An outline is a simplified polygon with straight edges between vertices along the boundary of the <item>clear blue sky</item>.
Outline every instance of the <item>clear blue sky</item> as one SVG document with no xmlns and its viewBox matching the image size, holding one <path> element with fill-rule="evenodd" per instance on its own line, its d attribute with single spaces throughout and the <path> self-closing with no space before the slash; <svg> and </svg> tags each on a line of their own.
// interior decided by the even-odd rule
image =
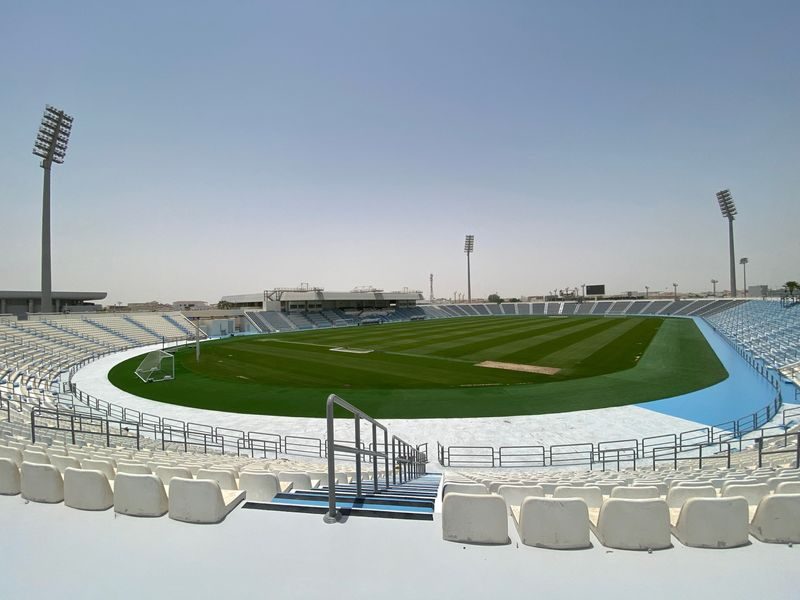
<svg viewBox="0 0 800 600">
<path fill-rule="evenodd" d="M 584 283 L 606 283 L 610 292 L 650 289 L 709 290 L 714 276 L 727 289 L 727 227 L 716 206 L 715 191 L 729 186 L 738 205 L 737 256 L 749 256 L 748 283 L 777 284 L 800 277 L 800 150 L 798 146 L 800 103 L 800 3 L 795 1 L 437 2 L 11 2 L 0 2 L 0 205 L 5 259 L 0 262 L 0 289 L 39 289 L 41 171 L 31 149 L 44 104 L 53 103 L 76 117 L 66 162 L 53 175 L 53 282 L 55 289 L 109 291 L 109 301 L 205 299 L 307 282 L 336 291 L 367 284 L 387 289 L 428 288 L 428 274 L 434 272 L 437 297 L 466 291 L 463 235 L 474 233 L 473 295 L 527 295 Z"/>
</svg>

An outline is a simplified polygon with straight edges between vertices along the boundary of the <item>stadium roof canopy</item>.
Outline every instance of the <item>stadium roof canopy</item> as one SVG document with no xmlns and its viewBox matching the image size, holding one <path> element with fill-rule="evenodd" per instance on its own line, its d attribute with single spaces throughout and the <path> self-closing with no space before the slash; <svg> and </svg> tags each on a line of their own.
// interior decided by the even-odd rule
<svg viewBox="0 0 800 600">
<path fill-rule="evenodd" d="M 41 312 L 41 303 L 42 295 L 41 291 L 0 291 L 0 314 L 12 313 L 21 316 L 27 313 L 34 313 Z M 67 309 L 72 310 L 87 306 L 93 306 L 90 301 L 106 299 L 107 292 L 76 292 L 54 291 L 51 296 L 56 312 L 61 312 Z"/>
</svg>

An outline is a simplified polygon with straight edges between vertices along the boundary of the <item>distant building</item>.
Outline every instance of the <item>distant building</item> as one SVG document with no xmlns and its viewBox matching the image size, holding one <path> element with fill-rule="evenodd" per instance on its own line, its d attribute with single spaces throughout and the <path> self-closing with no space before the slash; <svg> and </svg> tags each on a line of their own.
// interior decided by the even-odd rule
<svg viewBox="0 0 800 600">
<path fill-rule="evenodd" d="M 196 301 L 176 301 L 172 304 L 174 308 L 182 311 L 189 310 L 203 310 L 209 308 L 209 304 L 204 301 L 194 300 Z"/>
<path fill-rule="evenodd" d="M 392 308 L 414 306 L 423 299 L 421 291 L 395 291 L 385 292 L 381 290 L 341 292 L 328 292 L 321 289 L 286 290 L 276 289 L 260 293 L 223 296 L 221 301 L 232 308 L 249 308 L 285 312 L 316 312 L 335 309 L 352 311 L 357 310 L 388 309 Z"/>
</svg>

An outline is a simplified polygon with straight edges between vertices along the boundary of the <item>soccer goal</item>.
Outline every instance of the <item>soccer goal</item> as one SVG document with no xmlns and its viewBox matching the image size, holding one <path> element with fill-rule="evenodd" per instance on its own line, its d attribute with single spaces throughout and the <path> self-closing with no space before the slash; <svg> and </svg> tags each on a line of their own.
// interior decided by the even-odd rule
<svg viewBox="0 0 800 600">
<path fill-rule="evenodd" d="M 156 350 L 147 354 L 134 373 L 145 383 L 162 381 L 174 379 L 174 355 L 160 350 Z"/>
</svg>

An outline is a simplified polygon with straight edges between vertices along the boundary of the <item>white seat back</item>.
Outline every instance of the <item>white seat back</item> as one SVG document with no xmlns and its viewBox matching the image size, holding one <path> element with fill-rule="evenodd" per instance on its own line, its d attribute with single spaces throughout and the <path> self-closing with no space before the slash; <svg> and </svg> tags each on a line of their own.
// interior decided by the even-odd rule
<svg viewBox="0 0 800 600">
<path fill-rule="evenodd" d="M 280 481 L 286 483 L 291 482 L 294 490 L 308 490 L 312 489 L 311 479 L 307 473 L 303 472 L 281 472 L 277 475 Z"/>
<path fill-rule="evenodd" d="M 640 486 L 636 487 L 630 486 L 623 486 L 614 488 L 611 494 L 611 498 L 632 499 L 642 499 L 659 498 L 660 496 L 659 489 L 654 486 Z"/>
<path fill-rule="evenodd" d="M 462 543 L 503 544 L 509 543 L 508 530 L 508 510 L 505 502 L 501 496 L 490 494 L 467 494 L 455 492 L 448 492 L 444 498 L 442 506 L 442 523 L 443 539 Z"/>
<path fill-rule="evenodd" d="M 751 534 L 762 542 L 773 543 L 800 543 L 800 494 L 778 494 L 765 496 L 758 505 L 750 527 Z"/>
<path fill-rule="evenodd" d="M 233 507 L 226 505 L 221 488 L 217 482 L 209 479 L 185 479 L 176 477 L 171 480 L 169 495 L 169 518 L 176 520 L 191 523 L 205 523 L 209 524 L 221 522 Z M 237 494 L 238 502 L 244 498 L 244 492 Z"/>
<path fill-rule="evenodd" d="M 599 513 L 597 526 L 595 532 L 603 545 L 612 548 L 632 550 L 662 549 L 671 547 L 669 511 L 666 501 L 661 499 L 640 499 L 610 498 L 603 503 Z"/>
<path fill-rule="evenodd" d="M 731 548 L 748 545 L 749 506 L 743 497 L 715 498 L 691 498 L 686 501 L 681 510 L 674 531 L 677 538 L 686 546 L 706 548 Z"/>
<path fill-rule="evenodd" d="M 115 480 L 114 487 L 114 510 L 118 513 L 132 516 L 151 517 L 160 517 L 168 512 L 168 501 L 162 481 L 157 475 L 149 474 L 134 474 L 119 472 Z"/>
<path fill-rule="evenodd" d="M 275 495 L 281 492 L 280 482 L 278 478 L 275 474 L 264 472 L 258 472 L 244 471 L 240 474 L 239 487 L 247 492 L 247 501 L 266 502 L 272 501 Z"/>
<path fill-rule="evenodd" d="M 234 472 L 230 470 L 216 469 L 199 469 L 197 475 L 197 480 L 204 479 L 216 481 L 222 490 L 235 490 L 239 489 Z"/>
<path fill-rule="evenodd" d="M 101 471 L 93 470 L 76 469 L 69 467 L 64 471 L 64 504 L 70 507 L 83 510 L 106 510 L 113 506 L 113 494 L 107 478 Z"/>
<path fill-rule="evenodd" d="M 115 473 L 114 467 L 110 461 L 103 459 L 85 459 L 81 461 L 81 468 L 86 469 L 99 471 L 103 473 L 109 481 L 114 481 Z"/>
<path fill-rule="evenodd" d="M 537 485 L 503 485 L 498 488 L 498 493 L 504 500 L 510 510 L 512 506 L 521 506 L 526 498 L 533 497 L 544 497 L 544 491 L 542 487 Z"/>
<path fill-rule="evenodd" d="M 583 487 L 573 486 L 558 486 L 553 493 L 553 498 L 578 498 L 584 501 L 588 507 L 594 508 L 598 508 L 602 505 L 603 497 L 600 487 L 596 486 L 587 486 Z"/>
<path fill-rule="evenodd" d="M 184 467 L 162 466 L 155 466 L 155 473 L 161 480 L 164 485 L 169 485 L 172 478 L 178 477 L 186 479 L 192 479 L 192 473 L 188 468 Z"/>
<path fill-rule="evenodd" d="M 18 467 L 22 464 L 23 460 L 22 452 L 16 448 L 8 447 L 0 447 L 0 458 L 5 458 L 13 461 Z"/>
<path fill-rule="evenodd" d="M 527 497 L 520 508 L 519 525 L 520 538 L 523 544 L 540 547 L 556 549 L 577 549 L 591 547 L 589 536 L 590 528 L 587 503 L 579 498 L 557 498 Z"/>
<path fill-rule="evenodd" d="M 61 474 L 53 465 L 23 462 L 20 470 L 21 478 L 21 489 L 22 497 L 30 501 L 48 503 L 55 503 L 62 502 L 64 498 L 63 481 Z"/>
<path fill-rule="evenodd" d="M 712 486 L 707 486 L 689 487 L 683 487 L 681 486 L 669 488 L 666 500 L 668 504 L 669 508 L 681 508 L 687 500 L 694 498 L 716 498 L 717 494 L 716 489 Z"/>
<path fill-rule="evenodd" d="M 20 493 L 20 473 L 17 464 L 12 460 L 8 458 L 0 458 L 0 495 L 16 495 Z"/>
<path fill-rule="evenodd" d="M 754 483 L 752 484 L 734 484 L 726 485 L 723 491 L 722 497 L 743 496 L 750 505 L 758 505 L 763 497 L 769 494 L 769 486 L 765 483 Z"/>
</svg>

